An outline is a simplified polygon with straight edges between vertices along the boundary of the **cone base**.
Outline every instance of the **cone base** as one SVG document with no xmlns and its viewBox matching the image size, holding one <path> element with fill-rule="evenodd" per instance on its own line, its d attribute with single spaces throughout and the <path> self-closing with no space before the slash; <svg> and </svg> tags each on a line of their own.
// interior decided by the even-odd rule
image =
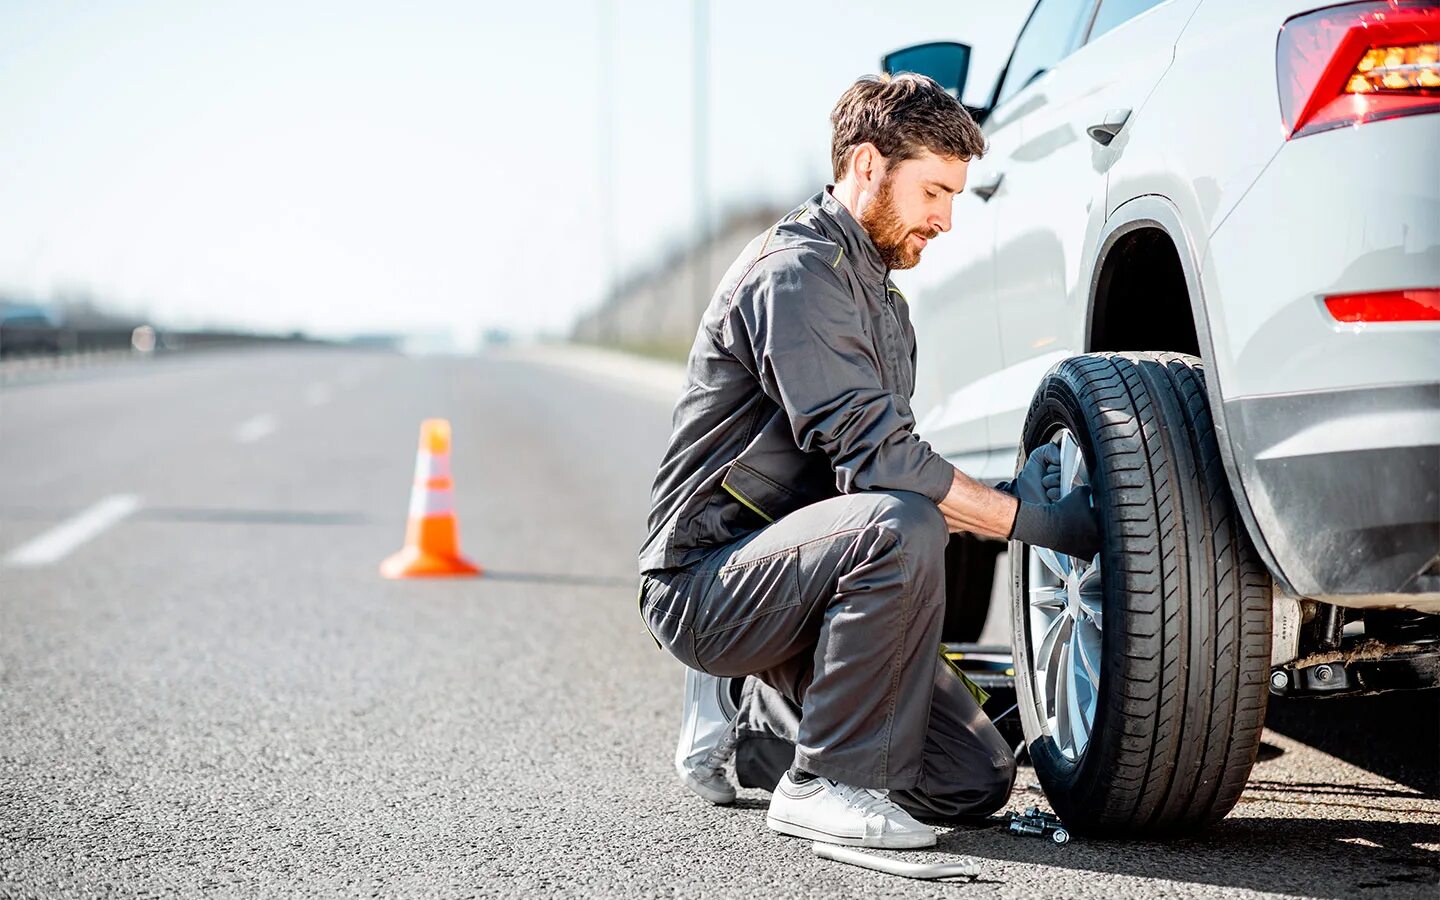
<svg viewBox="0 0 1440 900">
<path fill-rule="evenodd" d="M 383 577 L 394 579 L 426 577 L 473 577 L 484 573 L 482 567 L 458 556 L 449 557 L 430 554 L 413 547 L 407 547 L 383 561 L 379 570 Z"/>
</svg>

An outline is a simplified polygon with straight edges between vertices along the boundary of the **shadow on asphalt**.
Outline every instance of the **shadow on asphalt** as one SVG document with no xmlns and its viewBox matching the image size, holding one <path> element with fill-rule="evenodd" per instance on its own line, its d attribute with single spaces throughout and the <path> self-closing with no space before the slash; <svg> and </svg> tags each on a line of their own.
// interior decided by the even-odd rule
<svg viewBox="0 0 1440 900">
<path fill-rule="evenodd" d="M 1197 837 L 1163 842 L 1078 839 L 1062 848 L 1041 840 L 1014 837 L 1002 831 L 959 828 L 942 837 L 937 849 L 960 854 L 1115 874 L 1327 898 L 1351 897 L 1364 890 L 1380 897 L 1412 892 L 1419 897 L 1440 881 L 1440 826 L 1407 820 L 1403 812 L 1378 812 L 1385 801 L 1440 797 L 1440 690 L 1355 698 L 1270 700 L 1268 728 L 1396 783 L 1396 787 L 1252 778 L 1247 788 L 1257 801 L 1304 806 L 1308 815 L 1292 818 L 1228 818 Z M 1261 761 L 1283 755 L 1283 749 L 1267 743 L 1261 747 Z M 1336 808 L 1337 819 L 1315 818 L 1315 808 Z M 1356 819 L 1354 810 L 1373 810 L 1385 818 Z"/>
<path fill-rule="evenodd" d="M 1419 792 L 1430 798 L 1440 798 L 1440 690 L 1394 692 L 1370 697 L 1319 699 L 1271 699 L 1266 724 L 1272 730 Z M 1297 789 L 1320 790 L 1327 785 L 1291 785 Z"/>
<path fill-rule="evenodd" d="M 974 857 L 983 865 L 986 858 L 1130 876 L 1326 898 L 1353 897 L 1358 890 L 1377 890 L 1376 897 L 1405 887 L 1432 885 L 1440 878 L 1440 854 L 1419 851 L 1412 845 L 1440 843 L 1440 826 L 1403 821 L 1247 818 L 1227 819 L 1198 838 L 1163 842 L 1086 840 L 1081 837 L 1062 847 L 1038 839 L 1012 836 L 997 829 L 974 830 L 958 829 L 942 836 L 936 850 Z"/>
</svg>

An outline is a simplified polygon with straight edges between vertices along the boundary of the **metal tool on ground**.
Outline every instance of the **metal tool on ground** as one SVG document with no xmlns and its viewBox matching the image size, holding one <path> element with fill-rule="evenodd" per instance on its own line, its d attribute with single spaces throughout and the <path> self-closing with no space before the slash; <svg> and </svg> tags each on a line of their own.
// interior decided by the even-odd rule
<svg viewBox="0 0 1440 900">
<path fill-rule="evenodd" d="M 450 423 L 443 419 L 427 419 L 422 422 L 404 548 L 381 563 L 380 573 L 388 578 L 402 578 L 448 576 L 469 576 L 481 574 L 482 568 L 463 557 L 460 552 L 450 467 Z"/>
<path fill-rule="evenodd" d="M 1016 835 L 1043 837 L 1048 835 L 1055 844 L 1067 844 L 1070 840 L 1070 834 L 1060 819 L 1055 815 L 1041 811 L 1038 807 L 1029 807 L 1023 814 L 1007 813 L 1005 819 L 1009 833 Z"/>
<path fill-rule="evenodd" d="M 889 874 L 920 880 L 934 880 L 950 878 L 961 878 L 974 879 L 980 875 L 980 866 L 971 859 L 962 857 L 960 862 L 932 864 L 911 863 L 858 850 L 850 847 L 831 844 L 817 841 L 812 844 L 812 849 L 816 856 Z"/>
</svg>

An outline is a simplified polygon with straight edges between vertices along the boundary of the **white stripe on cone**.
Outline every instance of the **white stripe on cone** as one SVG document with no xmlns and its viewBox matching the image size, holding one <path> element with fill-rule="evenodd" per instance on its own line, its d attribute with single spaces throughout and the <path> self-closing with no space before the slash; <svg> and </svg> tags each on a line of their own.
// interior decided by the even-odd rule
<svg viewBox="0 0 1440 900">
<path fill-rule="evenodd" d="M 420 450 L 417 454 L 415 473 L 415 481 L 420 482 L 436 479 L 449 479 L 451 475 L 450 461 L 449 454 L 435 454 L 425 450 Z"/>
<path fill-rule="evenodd" d="M 448 488 L 436 489 L 426 488 L 417 484 L 412 491 L 408 516 L 414 519 L 454 514 L 453 491 Z"/>
</svg>

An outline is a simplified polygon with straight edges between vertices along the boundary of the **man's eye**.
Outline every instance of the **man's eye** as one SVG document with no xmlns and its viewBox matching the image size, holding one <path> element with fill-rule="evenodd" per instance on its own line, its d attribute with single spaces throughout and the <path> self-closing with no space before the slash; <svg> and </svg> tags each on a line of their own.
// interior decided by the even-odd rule
<svg viewBox="0 0 1440 900">
<path fill-rule="evenodd" d="M 928 198 L 933 199 L 939 196 L 934 192 L 928 189 L 924 192 Z"/>
</svg>

